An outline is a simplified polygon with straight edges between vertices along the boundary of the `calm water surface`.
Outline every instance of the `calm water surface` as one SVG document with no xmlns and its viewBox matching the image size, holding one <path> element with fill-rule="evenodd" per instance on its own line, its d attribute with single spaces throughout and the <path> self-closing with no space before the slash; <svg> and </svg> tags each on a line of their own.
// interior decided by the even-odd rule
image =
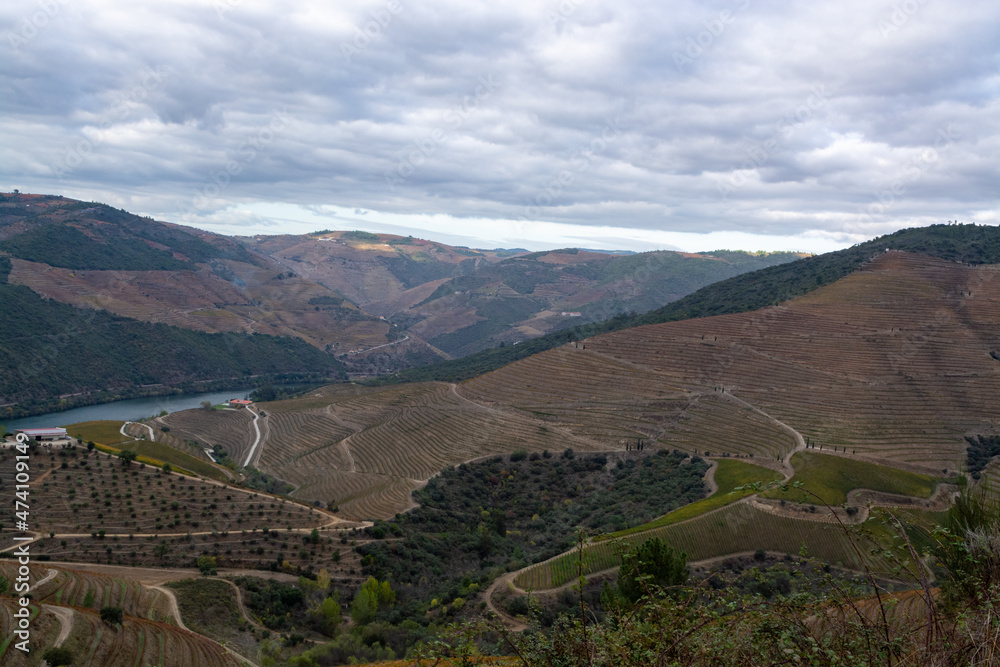
<svg viewBox="0 0 1000 667">
<path fill-rule="evenodd" d="M 199 407 L 202 401 L 208 400 L 215 404 L 224 402 L 231 398 L 247 398 L 251 389 L 242 389 L 189 395 L 137 398 L 90 406 L 1 422 L 6 426 L 8 432 L 23 428 L 39 428 L 61 426 L 85 421 L 102 420 L 134 420 L 159 414 L 163 410 L 171 412 Z"/>
</svg>

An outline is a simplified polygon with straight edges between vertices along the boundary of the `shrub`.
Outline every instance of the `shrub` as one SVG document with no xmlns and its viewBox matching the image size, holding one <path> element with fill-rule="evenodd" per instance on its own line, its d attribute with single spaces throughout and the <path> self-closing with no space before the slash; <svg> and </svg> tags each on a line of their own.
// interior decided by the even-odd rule
<svg viewBox="0 0 1000 667">
<path fill-rule="evenodd" d="M 217 574 L 217 562 L 215 557 L 209 556 L 200 556 L 196 562 L 200 572 L 204 576 L 213 576 Z"/>
<path fill-rule="evenodd" d="M 44 661 L 51 667 L 61 667 L 71 665 L 74 657 L 72 651 L 64 647 L 58 647 L 47 650 L 42 656 Z"/>
<path fill-rule="evenodd" d="M 101 620 L 111 625 L 121 625 L 123 622 L 123 610 L 121 607 L 107 606 L 100 609 L 100 616 Z"/>
</svg>

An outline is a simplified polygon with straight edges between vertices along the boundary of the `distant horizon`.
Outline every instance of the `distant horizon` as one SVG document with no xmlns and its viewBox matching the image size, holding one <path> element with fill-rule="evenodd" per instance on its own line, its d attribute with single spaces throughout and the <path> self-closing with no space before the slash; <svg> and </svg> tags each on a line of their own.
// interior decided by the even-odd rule
<svg viewBox="0 0 1000 667">
<path fill-rule="evenodd" d="M 0 187 L 90 199 L 163 220 L 224 234 L 299 233 L 335 226 L 427 236 L 458 246 L 703 251 L 715 248 L 826 253 L 896 231 L 956 219 L 992 225 L 1000 223 L 997 68 L 1000 5 L 979 0 L 944 3 L 761 3 L 744 0 L 603 3 L 516 0 L 500 4 L 369 0 L 347 3 L 300 2 L 110 3 L 95 0 L 49 3 L 41 11 L 36 0 L 15 0 L 0 6 L 5 57 L 0 62 Z"/>
<path fill-rule="evenodd" d="M 725 251 L 740 251 L 750 253 L 767 253 L 788 252 L 809 255 L 816 255 L 839 250 L 905 229 L 925 227 L 954 222 L 946 220 L 919 225 L 904 225 L 870 237 L 841 240 L 818 236 L 806 239 L 740 232 L 686 233 L 661 231 L 658 235 L 675 243 L 649 244 L 640 237 L 654 235 L 648 230 L 633 230 L 638 233 L 631 238 L 619 238 L 604 245 L 593 239 L 589 245 L 573 244 L 572 239 L 581 240 L 599 228 L 545 223 L 547 230 L 553 230 L 565 243 L 534 238 L 527 234 L 529 228 L 519 227 L 520 236 L 509 245 L 502 243 L 502 239 L 486 239 L 454 233 L 451 226 L 463 221 L 441 220 L 439 216 L 386 216 L 389 220 L 380 225 L 377 221 L 384 216 L 372 211 L 337 212 L 335 207 L 327 207 L 320 215 L 315 207 L 289 207 L 285 205 L 249 206 L 239 210 L 247 217 L 244 225 L 221 222 L 214 224 L 197 220 L 170 220 L 146 211 L 136 211 L 84 195 L 71 195 L 59 193 L 26 192 L 21 190 L 21 195 L 52 196 L 97 203 L 124 209 L 134 215 L 150 217 L 160 222 L 181 225 L 230 237 L 242 237 L 316 234 L 325 230 L 333 232 L 359 231 L 415 238 L 475 250 L 521 250 L 532 252 L 571 249 L 613 254 L 637 254 L 646 252 L 667 251 L 698 254 Z M 422 222 L 439 224 L 445 231 L 410 225 Z M 715 238 L 720 242 L 712 246 L 699 241 L 704 238 Z M 970 220 L 957 222 L 961 224 L 987 224 Z M 347 225 L 340 227 L 329 226 L 338 222 Z M 288 217 L 277 217 L 278 211 Z M 12 189 L 2 194 L 14 194 Z M 613 228 L 620 233 L 624 228 Z"/>
</svg>

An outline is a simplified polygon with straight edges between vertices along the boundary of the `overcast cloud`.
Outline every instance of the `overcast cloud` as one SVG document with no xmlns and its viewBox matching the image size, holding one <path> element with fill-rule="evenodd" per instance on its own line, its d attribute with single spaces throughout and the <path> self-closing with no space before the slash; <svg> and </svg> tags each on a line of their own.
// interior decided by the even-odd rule
<svg viewBox="0 0 1000 667">
<path fill-rule="evenodd" d="M 702 251 L 720 246 L 824 251 L 905 227 L 954 220 L 998 224 L 998 162 L 1000 5 L 993 0 L 778 2 L 720 0 L 716 2 L 385 0 L 327 3 L 304 0 L 288 6 L 250 0 L 191 2 L 13 1 L 0 4 L 0 186 L 107 202 L 131 211 L 228 233 L 271 233 L 350 228 L 411 233 L 477 246 L 677 248 Z"/>
</svg>

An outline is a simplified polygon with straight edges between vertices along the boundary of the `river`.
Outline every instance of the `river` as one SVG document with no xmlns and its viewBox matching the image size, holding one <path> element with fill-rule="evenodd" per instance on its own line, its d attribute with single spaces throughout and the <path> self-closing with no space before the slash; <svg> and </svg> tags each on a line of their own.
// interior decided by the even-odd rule
<svg viewBox="0 0 1000 667">
<path fill-rule="evenodd" d="M 3 423 L 9 433 L 17 429 L 62 426 L 85 421 L 102 420 L 135 420 L 156 415 L 163 411 L 172 412 L 199 407 L 202 402 L 207 400 L 217 405 L 232 398 L 247 398 L 251 389 L 242 389 L 196 394 L 163 396 L 129 399 L 22 418 L 9 420 Z"/>
</svg>

